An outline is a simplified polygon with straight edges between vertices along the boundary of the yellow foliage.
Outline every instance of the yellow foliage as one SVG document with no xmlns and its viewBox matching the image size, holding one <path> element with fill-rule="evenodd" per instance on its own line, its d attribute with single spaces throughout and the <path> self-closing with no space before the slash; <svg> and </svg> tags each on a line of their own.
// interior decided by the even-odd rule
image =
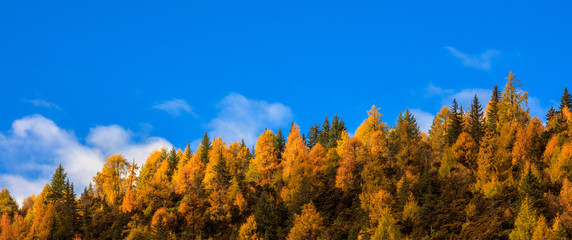
<svg viewBox="0 0 572 240">
<path fill-rule="evenodd" d="M 446 142 L 446 138 L 445 140 L 447 125 L 448 117 L 450 114 L 450 110 L 447 106 L 443 106 L 440 112 L 435 115 L 432 125 L 429 131 L 429 140 L 433 149 L 436 150 L 441 150 Z"/>
<path fill-rule="evenodd" d="M 7 240 L 14 239 L 14 234 L 10 217 L 8 214 L 9 213 L 4 213 L 1 218 L 0 221 L 0 240 Z"/>
<path fill-rule="evenodd" d="M 365 158 L 363 150 L 361 141 L 357 138 L 353 136 L 344 146 L 341 156 L 341 162 L 336 177 L 336 187 L 340 188 L 345 191 L 347 191 L 359 187 L 359 175 L 365 162 Z"/>
<path fill-rule="evenodd" d="M 252 215 L 248 217 L 246 222 L 240 227 L 238 239 L 241 240 L 260 240 L 263 238 L 258 237 L 257 232 L 257 227 L 254 215 Z"/>
<path fill-rule="evenodd" d="M 260 185 L 264 186 L 269 185 L 275 180 L 275 174 L 280 170 L 281 166 L 280 161 L 278 158 L 278 150 L 274 144 L 274 140 L 275 136 L 272 131 L 266 129 L 262 134 L 257 140 L 255 152 L 255 157 L 251 163 L 256 167 L 250 171 L 256 171 L 255 175 L 260 175 Z"/>
<path fill-rule="evenodd" d="M 371 109 L 367 112 L 368 114 L 368 118 L 362 122 L 362 123 L 357 129 L 354 136 L 361 140 L 364 145 L 369 146 L 371 137 L 372 134 L 377 131 L 381 131 L 385 130 L 386 126 L 381 120 L 382 115 L 379 111 L 379 108 L 376 108 L 374 104 Z"/>
<path fill-rule="evenodd" d="M 419 217 L 420 206 L 419 206 L 412 193 L 410 193 L 406 204 L 404 207 L 402 215 L 402 220 L 405 221 L 409 220 L 410 221 L 415 222 Z"/>
<path fill-rule="evenodd" d="M 321 239 L 322 236 L 325 229 L 323 225 L 323 219 L 320 215 L 315 208 L 312 203 L 308 203 L 302 207 L 302 211 L 301 214 L 296 214 L 294 217 L 294 224 L 289 233 L 287 238 L 288 240 L 311 239 Z"/>
<path fill-rule="evenodd" d="M 478 150 L 477 145 L 469 133 L 465 132 L 462 132 L 457 139 L 456 143 L 450 148 L 456 160 L 467 167 L 473 169 L 477 169 L 476 157 L 477 159 Z"/>
<path fill-rule="evenodd" d="M 569 177 L 572 170 L 572 141 L 566 143 L 562 146 L 560 151 L 553 155 L 549 165 L 549 172 L 552 182 L 557 183 L 561 183 L 568 175 Z"/>
<path fill-rule="evenodd" d="M 287 182 L 295 169 L 300 166 L 307 164 L 308 160 L 308 153 L 307 148 L 303 139 L 300 133 L 299 127 L 295 124 L 293 124 L 287 140 L 286 145 L 283 156 L 284 160 L 283 165 L 283 177 Z"/>
<path fill-rule="evenodd" d="M 205 189 L 209 190 L 213 190 L 221 188 L 226 187 L 225 179 L 220 179 L 227 176 L 220 176 L 219 171 L 220 164 L 223 163 L 225 169 L 221 169 L 228 171 L 226 163 L 226 160 L 231 158 L 231 154 L 227 145 L 223 142 L 221 138 L 216 138 L 213 142 L 211 148 L 209 152 L 209 162 L 207 163 L 206 170 L 203 182 Z"/>
<path fill-rule="evenodd" d="M 98 172 L 94 179 L 96 186 L 98 191 L 110 205 L 115 205 L 119 200 L 121 196 L 125 190 L 125 179 L 126 177 L 128 164 L 126 160 L 121 154 L 116 154 L 118 155 L 113 155 L 108 158 L 101 172 Z"/>
</svg>

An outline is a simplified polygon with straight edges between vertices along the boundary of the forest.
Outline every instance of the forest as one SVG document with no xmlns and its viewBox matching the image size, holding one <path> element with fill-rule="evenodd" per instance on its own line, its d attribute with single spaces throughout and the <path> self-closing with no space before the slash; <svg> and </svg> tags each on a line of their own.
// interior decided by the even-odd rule
<svg viewBox="0 0 572 240">
<path fill-rule="evenodd" d="M 6 187 L 0 193 L 0 239 L 426 239 L 568 239 L 572 236 L 572 97 L 565 86 L 559 106 L 552 107 L 546 114 L 545 121 L 530 115 L 527 105 L 528 93 L 524 91 L 521 82 L 510 71 L 502 90 L 495 85 L 488 103 L 482 104 L 476 96 L 466 109 L 454 100 L 435 115 L 430 129 L 427 133 L 420 131 L 414 115 L 406 108 L 391 127 L 383 121 L 379 108 L 372 106 L 353 136 L 349 134 L 341 117 L 334 115 L 304 132 L 294 123 L 275 132 L 267 129 L 257 138 L 255 146 L 248 146 L 241 142 L 226 143 L 205 133 L 199 147 L 193 150 L 189 144 L 183 149 L 165 147 L 152 151 L 142 166 L 129 161 L 120 153 L 108 157 L 103 167 L 82 192 L 76 192 L 61 165 L 55 169 L 52 177 L 40 193 L 27 197 L 19 207 Z"/>
</svg>

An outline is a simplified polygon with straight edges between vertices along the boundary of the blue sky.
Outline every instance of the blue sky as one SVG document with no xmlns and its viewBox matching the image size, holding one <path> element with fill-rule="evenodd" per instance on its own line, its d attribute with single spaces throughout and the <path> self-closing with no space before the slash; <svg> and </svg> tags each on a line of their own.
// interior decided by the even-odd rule
<svg viewBox="0 0 572 240">
<path fill-rule="evenodd" d="M 140 163 L 154 147 L 173 144 L 183 148 L 189 140 L 195 143 L 205 131 L 229 141 L 245 137 L 250 145 L 265 127 L 275 130 L 279 126 L 288 126 L 293 119 L 305 131 L 316 121 L 337 114 L 343 117 L 350 132 L 355 131 L 372 104 L 380 106 L 384 121 L 392 124 L 400 111 L 408 108 L 414 112 L 422 128 L 428 128 L 433 115 L 455 98 L 466 104 L 476 92 L 485 104 L 495 83 L 502 87 L 509 71 L 513 71 L 530 95 L 529 105 L 532 115 L 543 115 L 550 106 L 557 105 L 564 86 L 571 82 L 572 71 L 570 67 L 572 10 L 570 2 L 564 1 L 541 5 L 533 1 L 423 2 L 397 1 L 298 1 L 22 1 L 0 1 L 0 80 L 2 84 L 0 126 L 0 185 L 8 187 L 18 199 L 39 191 L 52 174 L 55 165 L 62 163 L 77 186 L 84 186 L 100 168 L 106 156 L 119 152 Z"/>
</svg>

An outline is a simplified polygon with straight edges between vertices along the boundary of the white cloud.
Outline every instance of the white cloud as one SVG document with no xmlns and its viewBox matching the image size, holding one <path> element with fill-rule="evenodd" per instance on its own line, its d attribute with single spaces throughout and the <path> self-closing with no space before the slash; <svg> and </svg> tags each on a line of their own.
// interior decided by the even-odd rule
<svg viewBox="0 0 572 240">
<path fill-rule="evenodd" d="M 189 113 L 193 115 L 195 115 L 195 113 L 193 112 L 191 107 L 185 100 L 181 99 L 174 99 L 169 101 L 165 101 L 159 104 L 154 105 L 153 108 L 165 111 L 174 117 L 178 116 L 182 113 Z"/>
<path fill-rule="evenodd" d="M 26 197 L 32 194 L 38 194 L 51 177 L 58 164 L 62 164 L 71 180 L 76 185 L 76 190 L 80 190 L 91 181 L 97 172 L 101 170 L 106 158 L 111 155 L 121 153 L 129 160 L 134 159 L 139 163 L 143 163 L 151 151 L 164 145 L 171 145 L 164 139 L 155 137 L 147 138 L 140 142 L 132 141 L 133 132 L 116 125 L 106 126 L 98 126 L 91 129 L 86 139 L 87 144 L 82 144 L 78 138 L 70 131 L 58 127 L 55 122 L 40 115 L 32 115 L 14 121 L 11 130 L 6 133 L 0 133 L 0 159 L 4 160 L 0 164 L 0 186 L 6 186 L 20 203 Z"/>
<path fill-rule="evenodd" d="M 232 93 L 222 99 L 218 105 L 219 111 L 216 118 L 212 119 L 207 126 L 210 137 L 220 137 L 227 142 L 240 141 L 242 138 L 248 146 L 254 145 L 259 134 L 261 134 L 265 127 L 272 128 L 276 128 L 279 126 L 286 126 L 292 118 L 292 113 L 290 108 L 280 103 L 269 103 L 265 101 L 248 99 L 242 95 L 236 93 Z M 194 141 L 193 144 L 198 144 L 198 141 Z"/>
<path fill-rule="evenodd" d="M 428 112 L 426 112 L 420 109 L 410 109 L 410 111 L 414 116 L 418 124 L 420 130 L 425 132 L 426 133 L 427 133 L 431 126 L 434 118 L 434 115 Z"/>
<path fill-rule="evenodd" d="M 479 55 L 470 55 L 462 52 L 451 46 L 447 46 L 446 49 L 454 56 L 462 62 L 465 66 L 488 71 L 491 67 L 491 63 L 492 59 L 500 55 L 499 51 L 492 49 L 487 50 Z"/>
<path fill-rule="evenodd" d="M 54 103 L 46 101 L 47 100 L 37 99 L 33 99 L 29 100 L 25 100 L 23 101 L 31 104 L 35 106 L 48 108 L 55 109 L 61 109 L 60 106 Z"/>
</svg>

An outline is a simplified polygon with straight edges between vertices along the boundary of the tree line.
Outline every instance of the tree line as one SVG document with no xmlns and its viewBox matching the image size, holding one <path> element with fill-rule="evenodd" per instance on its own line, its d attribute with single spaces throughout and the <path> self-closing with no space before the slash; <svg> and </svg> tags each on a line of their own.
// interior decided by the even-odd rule
<svg viewBox="0 0 572 240">
<path fill-rule="evenodd" d="M 199 146 L 193 153 L 189 143 L 184 150 L 164 147 L 153 151 L 142 166 L 129 161 L 120 154 L 110 156 L 90 184 L 78 195 L 61 164 L 40 194 L 27 197 L 20 208 L 4 187 L 0 193 L 0 239 L 566 239 L 572 237 L 572 98 L 565 87 L 559 105 L 546 113 L 546 122 L 530 116 L 527 106 L 528 93 L 523 90 L 519 80 L 510 71 L 503 90 L 494 85 L 489 102 L 483 107 L 476 95 L 466 110 L 455 101 L 435 115 L 431 128 L 427 133 L 420 131 L 413 114 L 406 109 L 392 126 L 382 121 L 382 115 L 374 105 L 352 137 L 348 134 L 344 121 L 336 115 L 329 122 L 328 117 L 320 124 L 315 123 L 305 135 L 296 124 L 292 123 L 286 137 L 281 128 L 275 133 L 267 129 L 259 136 L 254 147 L 250 148 L 242 142 L 225 143 L 219 138 L 211 139 L 206 132 Z"/>
</svg>

